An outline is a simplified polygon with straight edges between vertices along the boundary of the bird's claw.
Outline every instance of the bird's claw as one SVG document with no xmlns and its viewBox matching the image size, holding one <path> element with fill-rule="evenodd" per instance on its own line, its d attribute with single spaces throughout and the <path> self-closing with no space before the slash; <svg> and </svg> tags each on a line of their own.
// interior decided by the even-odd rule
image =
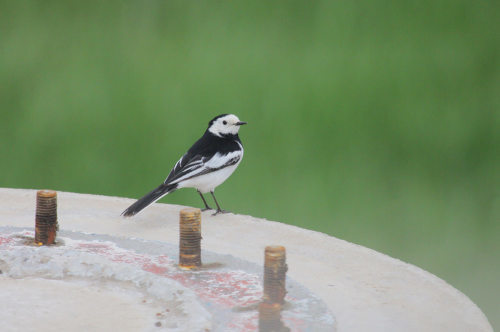
<svg viewBox="0 0 500 332">
<path fill-rule="evenodd" d="M 215 213 L 212 214 L 212 216 L 214 216 L 220 213 L 221 214 L 230 213 L 232 212 L 224 210 L 218 209 L 217 209 Z"/>
</svg>

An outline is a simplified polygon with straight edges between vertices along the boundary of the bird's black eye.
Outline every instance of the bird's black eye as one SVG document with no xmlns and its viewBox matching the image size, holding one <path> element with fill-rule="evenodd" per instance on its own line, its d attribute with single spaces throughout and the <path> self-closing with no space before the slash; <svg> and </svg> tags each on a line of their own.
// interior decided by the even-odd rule
<svg viewBox="0 0 500 332">
<path fill-rule="evenodd" d="M 227 125 L 227 121 L 224 120 L 223 123 L 225 125 Z"/>
</svg>

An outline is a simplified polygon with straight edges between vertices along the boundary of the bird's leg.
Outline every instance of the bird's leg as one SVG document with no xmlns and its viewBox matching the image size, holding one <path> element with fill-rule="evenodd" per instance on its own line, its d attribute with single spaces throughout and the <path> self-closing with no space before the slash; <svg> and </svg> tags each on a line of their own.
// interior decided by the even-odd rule
<svg viewBox="0 0 500 332">
<path fill-rule="evenodd" d="M 205 206 L 204 210 L 203 208 L 202 211 L 211 210 L 213 209 L 209 207 L 204 197 L 200 191 L 198 190 L 197 190 L 200 195 L 200 196 L 202 199 Z"/>
<path fill-rule="evenodd" d="M 217 206 L 217 210 L 216 211 L 213 215 L 215 215 L 219 213 L 228 213 L 229 211 L 222 210 L 219 205 L 217 201 L 213 191 L 211 191 L 211 194 Z"/>
</svg>

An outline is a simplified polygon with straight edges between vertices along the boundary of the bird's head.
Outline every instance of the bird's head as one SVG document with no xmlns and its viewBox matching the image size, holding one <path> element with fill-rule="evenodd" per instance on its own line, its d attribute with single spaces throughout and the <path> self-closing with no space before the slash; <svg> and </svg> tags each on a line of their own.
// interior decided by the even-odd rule
<svg viewBox="0 0 500 332">
<path fill-rule="evenodd" d="M 210 121 L 208 127 L 208 131 L 215 135 L 220 137 L 230 135 L 237 135 L 239 130 L 240 126 L 247 123 L 240 121 L 238 117 L 232 114 L 223 114 L 216 117 Z"/>
</svg>

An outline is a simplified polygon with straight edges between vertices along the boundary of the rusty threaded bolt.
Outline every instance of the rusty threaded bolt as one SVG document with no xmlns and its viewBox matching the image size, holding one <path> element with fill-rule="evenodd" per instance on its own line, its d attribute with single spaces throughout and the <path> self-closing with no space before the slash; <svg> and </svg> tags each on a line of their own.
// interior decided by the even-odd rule
<svg viewBox="0 0 500 332">
<path fill-rule="evenodd" d="M 56 233 L 58 229 L 57 216 L 57 195 L 56 191 L 48 190 L 41 190 L 37 192 L 35 226 L 35 244 L 49 245 L 55 243 Z"/>
<path fill-rule="evenodd" d="M 181 268 L 188 269 L 198 268 L 202 265 L 201 258 L 201 209 L 188 208 L 180 211 L 180 230 L 179 253 L 179 265 Z"/>
<path fill-rule="evenodd" d="M 286 251 L 284 246 L 267 246 L 265 249 L 264 278 L 264 289 L 263 302 L 268 303 L 275 303 L 284 304 L 284 298 L 286 294 L 286 273 L 288 269 L 286 262 Z"/>
<path fill-rule="evenodd" d="M 269 331 L 278 332 L 283 332 L 290 331 L 290 329 L 284 325 L 281 319 L 281 304 L 277 303 L 269 303 L 261 302 L 258 307 L 259 315 L 259 322 L 258 324 L 260 332 L 271 332 Z"/>
</svg>

